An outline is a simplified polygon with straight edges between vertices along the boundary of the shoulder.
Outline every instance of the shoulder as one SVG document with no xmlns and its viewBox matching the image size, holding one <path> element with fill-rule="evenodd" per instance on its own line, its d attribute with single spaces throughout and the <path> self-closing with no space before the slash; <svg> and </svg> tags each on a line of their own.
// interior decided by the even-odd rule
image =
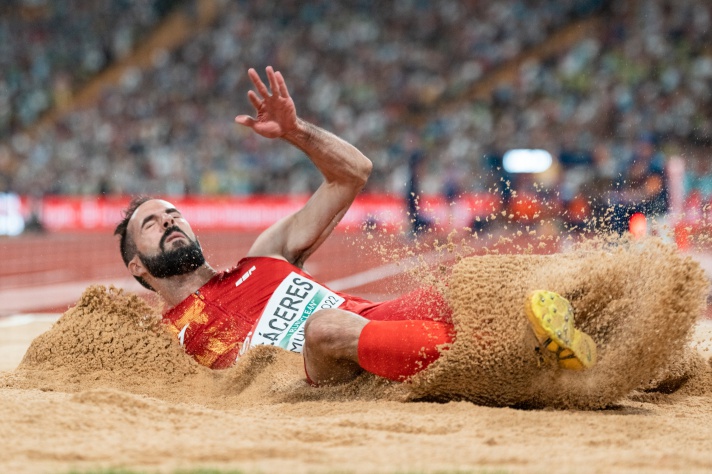
<svg viewBox="0 0 712 474">
<path fill-rule="evenodd" d="M 257 263 L 259 263 L 262 265 L 287 265 L 294 266 L 286 260 L 287 259 L 280 255 L 275 255 L 273 256 L 248 256 L 241 259 L 230 271 L 238 271 L 247 267 L 248 268 Z"/>
<path fill-rule="evenodd" d="M 205 285 L 204 289 L 211 288 L 215 288 L 227 283 L 233 282 L 238 279 L 244 278 L 253 272 L 258 267 L 262 269 L 271 269 L 278 273 L 281 271 L 298 269 L 282 257 L 256 256 L 258 257 L 246 257 L 242 259 L 232 268 L 219 272 Z"/>
</svg>

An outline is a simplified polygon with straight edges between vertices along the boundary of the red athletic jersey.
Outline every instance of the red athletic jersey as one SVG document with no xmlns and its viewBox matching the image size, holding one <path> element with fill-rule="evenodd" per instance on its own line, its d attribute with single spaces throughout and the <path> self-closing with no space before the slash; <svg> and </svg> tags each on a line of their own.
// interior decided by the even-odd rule
<svg viewBox="0 0 712 474">
<path fill-rule="evenodd" d="M 269 257 L 252 257 L 241 259 L 234 268 L 217 274 L 196 292 L 164 314 L 164 320 L 188 353 L 201 364 L 213 368 L 226 368 L 232 365 L 243 351 L 255 345 L 266 344 L 275 345 L 297 352 L 302 352 L 304 321 L 317 310 L 328 308 L 337 308 L 353 312 L 373 320 L 431 319 L 450 320 L 450 310 L 437 292 L 429 289 L 419 290 L 394 300 L 376 303 L 354 296 L 334 291 L 314 281 L 308 273 L 283 260 Z"/>
</svg>

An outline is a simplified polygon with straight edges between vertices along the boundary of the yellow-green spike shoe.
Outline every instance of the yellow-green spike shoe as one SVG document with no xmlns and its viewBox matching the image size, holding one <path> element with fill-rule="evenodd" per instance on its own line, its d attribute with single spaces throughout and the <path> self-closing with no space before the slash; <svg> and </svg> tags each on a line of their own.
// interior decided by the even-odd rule
<svg viewBox="0 0 712 474">
<path fill-rule="evenodd" d="M 597 360 L 596 345 L 590 336 L 574 327 L 574 320 L 573 309 L 568 301 L 557 293 L 541 290 L 537 290 L 530 294 L 525 303 L 526 314 L 537 338 L 542 348 L 551 352 L 557 357 L 559 366 L 566 369 L 577 370 L 583 370 L 594 366 Z"/>
</svg>

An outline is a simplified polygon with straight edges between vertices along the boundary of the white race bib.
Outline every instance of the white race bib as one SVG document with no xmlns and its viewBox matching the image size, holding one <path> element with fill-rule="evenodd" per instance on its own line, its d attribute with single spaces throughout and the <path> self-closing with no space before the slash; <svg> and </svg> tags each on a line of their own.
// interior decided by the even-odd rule
<svg viewBox="0 0 712 474">
<path fill-rule="evenodd" d="M 298 353 L 302 352 L 304 341 L 304 328 L 306 320 L 315 312 L 322 309 L 337 308 L 346 300 L 328 289 L 317 283 L 299 274 L 292 272 L 283 280 L 270 298 L 260 318 L 242 346 L 244 352 L 247 348 L 259 345 L 274 345 Z"/>
</svg>

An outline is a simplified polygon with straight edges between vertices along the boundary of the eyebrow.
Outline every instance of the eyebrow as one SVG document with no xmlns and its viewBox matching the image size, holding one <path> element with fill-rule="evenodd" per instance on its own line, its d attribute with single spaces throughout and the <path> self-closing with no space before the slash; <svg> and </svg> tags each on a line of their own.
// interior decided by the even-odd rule
<svg viewBox="0 0 712 474">
<path fill-rule="evenodd" d="M 143 219 L 142 223 L 141 224 L 141 229 L 143 229 L 146 224 L 152 220 L 153 220 L 157 219 L 158 213 L 154 214 L 151 214 Z M 180 214 L 180 210 L 179 212 L 176 208 L 169 208 L 161 212 L 168 213 L 176 213 Z"/>
</svg>

